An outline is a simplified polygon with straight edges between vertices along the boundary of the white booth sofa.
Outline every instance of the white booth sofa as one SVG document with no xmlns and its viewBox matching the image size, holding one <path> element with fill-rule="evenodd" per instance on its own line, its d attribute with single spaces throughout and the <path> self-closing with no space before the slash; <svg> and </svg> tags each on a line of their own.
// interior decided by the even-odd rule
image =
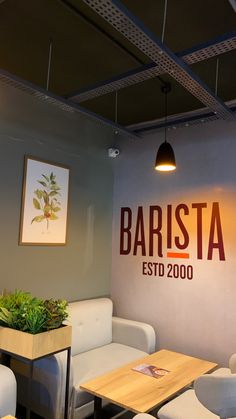
<svg viewBox="0 0 236 419">
<path fill-rule="evenodd" d="M 0 417 L 7 416 L 5 415 L 10 415 L 14 416 L 16 411 L 16 380 L 14 375 L 10 368 L 7 367 L 3 365 L 0 365 L 0 374 L 1 378 L 0 385 Z"/>
<path fill-rule="evenodd" d="M 155 350 L 155 333 L 153 328 L 147 324 L 112 316 L 113 308 L 112 301 L 108 298 L 95 299 L 75 302 L 69 304 L 69 317 L 68 324 L 72 324 L 72 351 L 69 404 L 70 419 L 83 419 L 93 412 L 93 397 L 80 389 L 80 384 L 132 361 L 143 357 Z M 37 361 L 34 370 L 34 380 L 32 388 L 32 402 L 35 412 L 48 419 L 62 419 L 64 415 L 65 376 L 66 362 L 66 352 Z"/>
</svg>

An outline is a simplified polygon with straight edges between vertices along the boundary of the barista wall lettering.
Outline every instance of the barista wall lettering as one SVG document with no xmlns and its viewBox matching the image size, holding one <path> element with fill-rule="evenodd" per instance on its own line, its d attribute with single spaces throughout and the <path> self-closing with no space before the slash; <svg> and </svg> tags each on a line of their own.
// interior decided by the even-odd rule
<svg viewBox="0 0 236 419">
<path fill-rule="evenodd" d="M 152 205 L 145 209 L 141 206 L 138 206 L 136 212 L 129 207 L 122 207 L 120 218 L 120 255 L 136 255 L 160 258 L 189 259 L 190 255 L 188 248 L 191 243 L 191 237 L 187 225 L 188 217 L 194 218 L 194 224 L 195 232 L 194 236 L 195 250 L 195 255 L 190 256 L 199 259 L 225 261 L 225 255 L 223 235 L 219 202 L 208 203 L 204 202 L 188 204 L 181 203 L 176 206 L 168 205 L 164 208 L 158 205 Z M 150 269 L 151 262 L 146 266 L 144 261 L 143 268 L 143 275 L 148 265 Z M 207 244 L 203 250 L 203 239 L 205 238 Z M 203 232 L 203 225 L 207 224 L 208 227 Z M 173 226 L 177 228 L 178 233 L 174 232 Z M 147 215 L 145 220 L 144 211 Z M 162 272 L 162 267 L 159 271 Z"/>
</svg>

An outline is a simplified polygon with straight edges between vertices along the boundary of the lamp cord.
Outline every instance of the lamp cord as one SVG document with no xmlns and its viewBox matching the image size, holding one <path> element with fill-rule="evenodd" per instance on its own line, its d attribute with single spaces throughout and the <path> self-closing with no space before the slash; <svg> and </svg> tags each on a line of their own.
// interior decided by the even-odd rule
<svg viewBox="0 0 236 419">
<path fill-rule="evenodd" d="M 118 110 L 118 93 L 116 89 L 115 96 L 115 122 L 117 125 Z"/>
<path fill-rule="evenodd" d="M 52 53 L 53 45 L 53 41 L 50 37 L 49 47 L 48 62 L 47 77 L 46 86 L 46 90 L 49 91 L 49 87 L 51 74 L 51 69 Z"/>
<path fill-rule="evenodd" d="M 166 25 L 167 9 L 167 0 L 165 0 L 164 11 L 163 19 L 162 34 L 161 39 L 162 43 L 164 43 L 165 29 Z"/>
<path fill-rule="evenodd" d="M 171 90 L 171 84 L 168 82 L 167 82 L 164 84 L 166 85 L 161 88 L 162 93 L 166 94 L 165 95 L 165 113 L 164 120 L 165 136 L 165 142 L 167 142 L 166 138 L 167 136 L 166 130 L 167 124 L 167 95 Z"/>
<path fill-rule="evenodd" d="M 217 58 L 216 63 L 216 68 L 215 83 L 215 96 L 217 96 L 218 92 L 218 88 L 219 72 L 219 58 Z"/>
<path fill-rule="evenodd" d="M 167 91 L 165 91 L 165 144 L 167 141 L 166 139 L 167 135 L 166 131 L 167 129 L 166 130 L 167 122 Z"/>
<path fill-rule="evenodd" d="M 117 126 L 118 120 L 118 92 L 116 89 L 115 94 L 115 123 Z M 115 127 L 114 131 L 113 140 L 113 145 L 115 148 L 116 139 L 119 132 L 117 128 Z"/>
</svg>

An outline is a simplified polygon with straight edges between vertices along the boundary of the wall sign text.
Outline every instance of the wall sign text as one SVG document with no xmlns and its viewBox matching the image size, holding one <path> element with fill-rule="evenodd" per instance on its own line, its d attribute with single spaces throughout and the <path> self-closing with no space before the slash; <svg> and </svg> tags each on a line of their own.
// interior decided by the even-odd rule
<svg viewBox="0 0 236 419">
<path fill-rule="evenodd" d="M 194 256 L 199 260 L 213 260 L 225 261 L 225 255 L 223 235 L 219 202 L 206 203 L 206 202 L 189 204 L 181 203 L 175 206 L 170 204 L 163 208 L 158 205 L 152 205 L 145 209 L 141 206 L 137 206 L 137 210 L 133 210 L 129 207 L 122 207 L 120 217 L 120 255 L 138 255 L 151 258 L 155 258 L 158 261 L 146 261 L 142 262 L 142 274 L 145 276 L 153 276 L 166 278 L 193 279 L 193 266 L 184 262 Z M 189 250 L 189 246 L 191 243 L 191 236 L 187 226 L 188 217 L 194 220 L 195 232 L 194 239 L 195 255 L 190 255 Z M 176 260 L 181 263 L 164 263 L 159 260 L 163 258 Z M 207 245 L 205 250 L 203 250 L 203 237 L 206 241 Z M 203 231 L 203 226 L 207 223 L 207 227 Z M 144 210 L 148 216 L 144 217 Z M 208 211 L 206 218 L 206 208 Z"/>
</svg>

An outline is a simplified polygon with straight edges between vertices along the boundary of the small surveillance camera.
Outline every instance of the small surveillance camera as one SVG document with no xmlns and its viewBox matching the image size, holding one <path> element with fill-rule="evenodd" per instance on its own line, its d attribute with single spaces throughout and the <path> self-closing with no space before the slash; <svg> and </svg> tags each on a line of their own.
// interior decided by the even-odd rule
<svg viewBox="0 0 236 419">
<path fill-rule="evenodd" d="M 108 156 L 111 158 L 115 158 L 120 154 L 120 150 L 116 148 L 109 148 L 108 151 Z"/>
</svg>

